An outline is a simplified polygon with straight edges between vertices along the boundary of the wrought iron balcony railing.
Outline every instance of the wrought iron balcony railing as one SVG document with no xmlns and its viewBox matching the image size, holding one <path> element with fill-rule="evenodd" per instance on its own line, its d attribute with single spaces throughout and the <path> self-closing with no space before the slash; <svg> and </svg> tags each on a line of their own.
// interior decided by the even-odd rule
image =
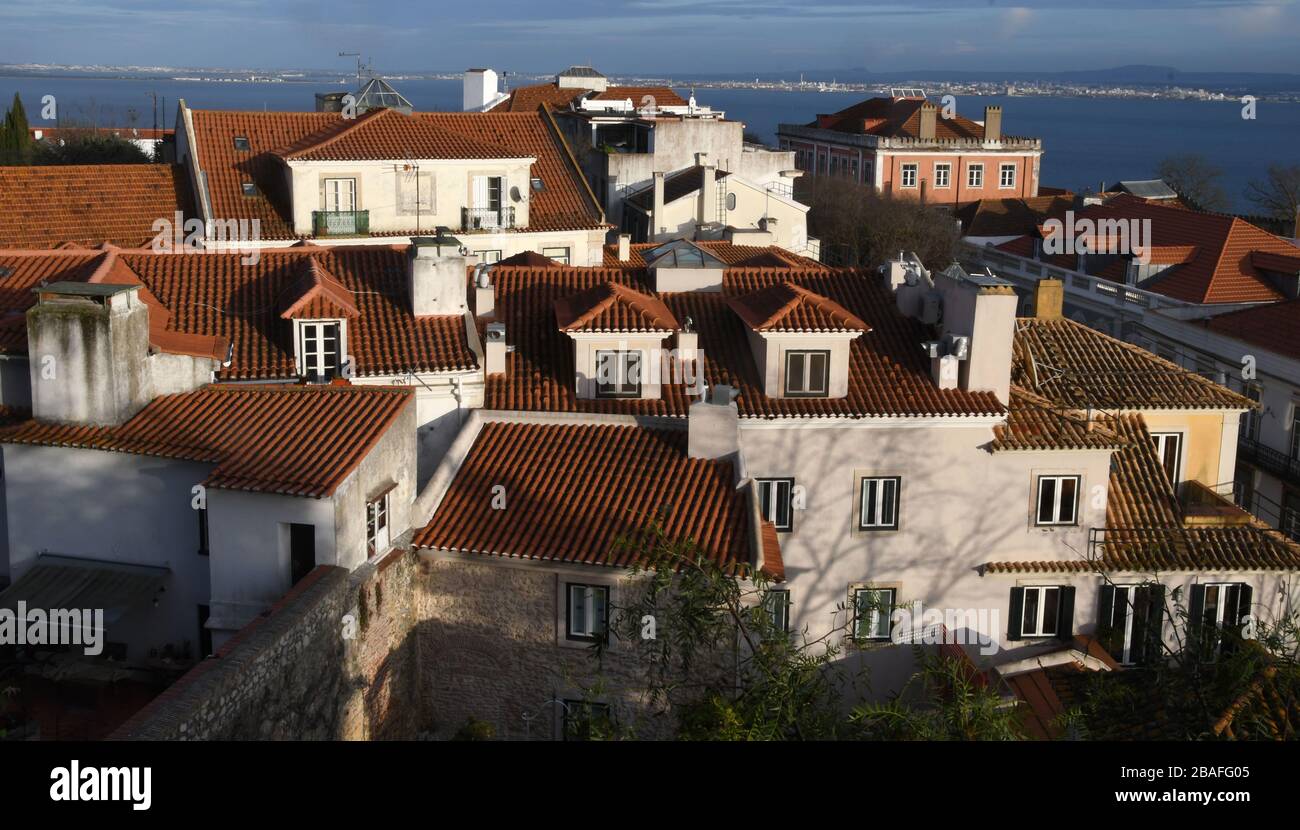
<svg viewBox="0 0 1300 830">
<path fill-rule="evenodd" d="M 369 234 L 369 213 L 365 210 L 359 211 L 312 211 L 313 234 L 318 237 L 329 236 L 353 236 Z"/>
<path fill-rule="evenodd" d="M 1286 454 L 1263 444 L 1257 440 L 1243 435 L 1239 439 L 1238 456 L 1243 460 L 1293 484 L 1300 484 L 1300 459 L 1293 458 Z"/>
<path fill-rule="evenodd" d="M 465 232 L 476 231 L 488 231 L 515 228 L 515 211 L 513 205 L 499 208 L 462 208 L 462 225 L 461 230 Z"/>
</svg>

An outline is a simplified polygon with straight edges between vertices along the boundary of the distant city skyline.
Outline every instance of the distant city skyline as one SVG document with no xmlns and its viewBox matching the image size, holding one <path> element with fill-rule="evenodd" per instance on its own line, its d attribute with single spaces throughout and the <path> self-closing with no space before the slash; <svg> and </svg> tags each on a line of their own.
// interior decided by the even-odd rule
<svg viewBox="0 0 1300 830">
<path fill-rule="evenodd" d="M 1294 0 L 1104 0 L 1082 4 L 1057 0 L 1019 0 L 1017 5 L 940 0 L 829 2 L 825 0 L 640 0 L 625 2 L 506 0 L 439 6 L 397 0 L 378 6 L 335 0 L 265 6 L 252 0 L 192 3 L 182 7 L 156 0 L 61 0 L 39 4 L 13 4 L 0 8 L 0 53 L 8 63 L 147 65 L 224 68 L 348 68 L 352 59 L 337 57 L 339 51 L 360 52 L 380 71 L 450 71 L 477 64 L 538 73 L 587 62 L 613 74 L 792 73 L 858 66 L 877 73 L 919 70 L 1048 72 L 1134 64 L 1168 64 L 1188 72 L 1299 72 L 1300 5 Z"/>
</svg>

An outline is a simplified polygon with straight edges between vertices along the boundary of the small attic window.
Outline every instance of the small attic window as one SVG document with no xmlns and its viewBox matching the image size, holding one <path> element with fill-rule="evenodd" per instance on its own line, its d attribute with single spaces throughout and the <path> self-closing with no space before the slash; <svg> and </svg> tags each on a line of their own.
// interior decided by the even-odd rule
<svg viewBox="0 0 1300 830">
<path fill-rule="evenodd" d="M 255 184 L 251 182 L 243 182 L 241 185 L 242 192 L 244 196 L 254 196 L 258 195 L 257 189 Z"/>
<path fill-rule="evenodd" d="M 538 192 L 543 191 L 545 186 L 543 180 L 539 177 L 535 177 L 531 179 L 531 187 L 533 191 Z"/>
<path fill-rule="evenodd" d="M 12 275 L 14 271 L 11 267 L 2 265 L 0 265 L 0 278 L 6 278 Z"/>
<path fill-rule="evenodd" d="M 233 139 L 234 149 L 237 151 L 250 151 L 249 139 L 245 136 L 235 136 Z"/>
</svg>

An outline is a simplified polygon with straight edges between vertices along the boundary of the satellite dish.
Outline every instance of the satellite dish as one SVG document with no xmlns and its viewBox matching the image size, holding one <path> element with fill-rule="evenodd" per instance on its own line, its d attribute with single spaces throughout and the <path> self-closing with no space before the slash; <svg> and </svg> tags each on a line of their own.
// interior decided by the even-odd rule
<svg viewBox="0 0 1300 830">
<path fill-rule="evenodd" d="M 510 190 L 510 194 L 512 201 L 517 202 L 515 203 L 522 201 L 522 197 L 518 187 L 513 185 Z"/>
</svg>

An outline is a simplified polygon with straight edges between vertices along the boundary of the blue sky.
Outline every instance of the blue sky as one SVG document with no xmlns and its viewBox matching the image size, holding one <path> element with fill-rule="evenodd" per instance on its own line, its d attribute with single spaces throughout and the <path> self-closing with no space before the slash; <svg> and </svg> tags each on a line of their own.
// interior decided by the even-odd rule
<svg viewBox="0 0 1300 830">
<path fill-rule="evenodd" d="M 1099 68 L 1134 63 L 1170 64 L 1184 71 L 1300 71 L 1300 4 L 1295 0 L 1016 0 L 937 0 L 829 2 L 822 0 L 485 0 L 446 2 L 327 0 L 180 2 L 173 0 L 42 0 L 19 2 L 0 3 L 0 62 L 93 63 L 178 66 L 348 68 L 338 51 L 363 51 L 379 71 L 454 70 L 481 65 L 522 72 L 550 72 L 572 63 L 592 62 L 607 73 L 777 72 L 862 67 L 872 70 L 1038 70 Z"/>
</svg>

